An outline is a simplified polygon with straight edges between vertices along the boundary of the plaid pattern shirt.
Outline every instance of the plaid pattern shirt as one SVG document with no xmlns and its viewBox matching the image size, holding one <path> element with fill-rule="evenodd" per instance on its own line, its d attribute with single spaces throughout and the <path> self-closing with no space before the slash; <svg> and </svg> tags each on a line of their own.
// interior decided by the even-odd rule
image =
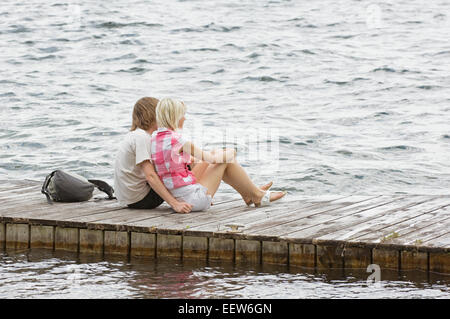
<svg viewBox="0 0 450 319">
<path fill-rule="evenodd" d="M 157 128 L 159 129 L 153 132 L 151 140 L 151 159 L 155 167 L 157 173 L 161 180 L 168 190 L 174 189 L 188 185 L 195 184 L 196 180 L 194 176 L 187 166 L 191 162 L 189 154 L 185 154 L 179 151 L 186 142 L 179 133 L 165 128 Z"/>
</svg>

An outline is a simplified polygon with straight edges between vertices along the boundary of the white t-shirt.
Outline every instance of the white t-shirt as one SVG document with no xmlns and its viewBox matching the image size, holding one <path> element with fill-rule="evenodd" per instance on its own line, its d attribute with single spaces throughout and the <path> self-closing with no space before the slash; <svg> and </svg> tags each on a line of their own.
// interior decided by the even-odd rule
<svg viewBox="0 0 450 319">
<path fill-rule="evenodd" d="M 144 173 L 138 165 L 139 164 L 146 160 L 151 160 L 151 149 L 150 145 L 151 141 L 151 135 L 139 128 L 128 133 L 120 145 L 115 160 L 114 188 L 117 199 L 127 205 L 135 203 L 143 199 L 148 194 L 151 189 L 146 180 Z"/>
</svg>

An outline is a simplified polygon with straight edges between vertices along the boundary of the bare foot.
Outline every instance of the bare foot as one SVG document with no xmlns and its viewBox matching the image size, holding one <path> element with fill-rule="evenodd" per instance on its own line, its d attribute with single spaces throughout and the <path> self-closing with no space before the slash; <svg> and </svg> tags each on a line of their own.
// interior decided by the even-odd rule
<svg viewBox="0 0 450 319">
<path fill-rule="evenodd" d="M 259 187 L 262 191 L 266 191 L 273 185 L 273 181 L 270 181 L 270 182 L 264 185 Z M 249 206 L 254 203 L 253 202 L 251 198 L 252 197 L 247 197 L 249 198 L 244 198 L 244 200 L 247 206 Z"/>
<path fill-rule="evenodd" d="M 285 191 L 280 191 L 278 192 L 271 192 L 270 195 L 270 202 L 272 202 L 280 199 L 286 195 L 288 193 Z M 261 201 L 264 194 L 260 197 L 259 197 L 256 199 L 254 201 L 256 207 L 260 207 L 261 205 Z"/>
</svg>

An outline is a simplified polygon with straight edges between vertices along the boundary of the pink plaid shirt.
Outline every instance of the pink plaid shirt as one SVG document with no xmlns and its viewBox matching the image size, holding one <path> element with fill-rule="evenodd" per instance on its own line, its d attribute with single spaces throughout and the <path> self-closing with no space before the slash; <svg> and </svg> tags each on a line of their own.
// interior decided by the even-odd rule
<svg viewBox="0 0 450 319">
<path fill-rule="evenodd" d="M 151 159 L 158 175 L 168 190 L 169 190 L 196 183 L 196 180 L 194 176 L 187 166 L 191 162 L 189 154 L 185 154 L 179 151 L 186 142 L 179 133 L 165 128 L 157 128 L 159 129 L 153 132 L 151 140 Z"/>
</svg>

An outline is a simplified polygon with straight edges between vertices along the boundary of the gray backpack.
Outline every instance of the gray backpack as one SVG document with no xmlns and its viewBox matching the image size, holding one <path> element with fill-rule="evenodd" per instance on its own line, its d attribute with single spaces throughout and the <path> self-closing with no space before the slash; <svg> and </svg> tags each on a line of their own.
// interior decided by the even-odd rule
<svg viewBox="0 0 450 319">
<path fill-rule="evenodd" d="M 116 199 L 113 195 L 114 191 L 112 187 L 104 181 L 98 180 L 89 180 L 75 173 L 70 173 L 60 170 L 55 170 L 46 177 L 41 192 L 47 197 L 47 201 L 52 204 L 52 201 L 61 202 L 77 202 L 86 201 L 92 198 L 93 192 L 95 187 L 109 195 L 107 199 Z"/>
</svg>

